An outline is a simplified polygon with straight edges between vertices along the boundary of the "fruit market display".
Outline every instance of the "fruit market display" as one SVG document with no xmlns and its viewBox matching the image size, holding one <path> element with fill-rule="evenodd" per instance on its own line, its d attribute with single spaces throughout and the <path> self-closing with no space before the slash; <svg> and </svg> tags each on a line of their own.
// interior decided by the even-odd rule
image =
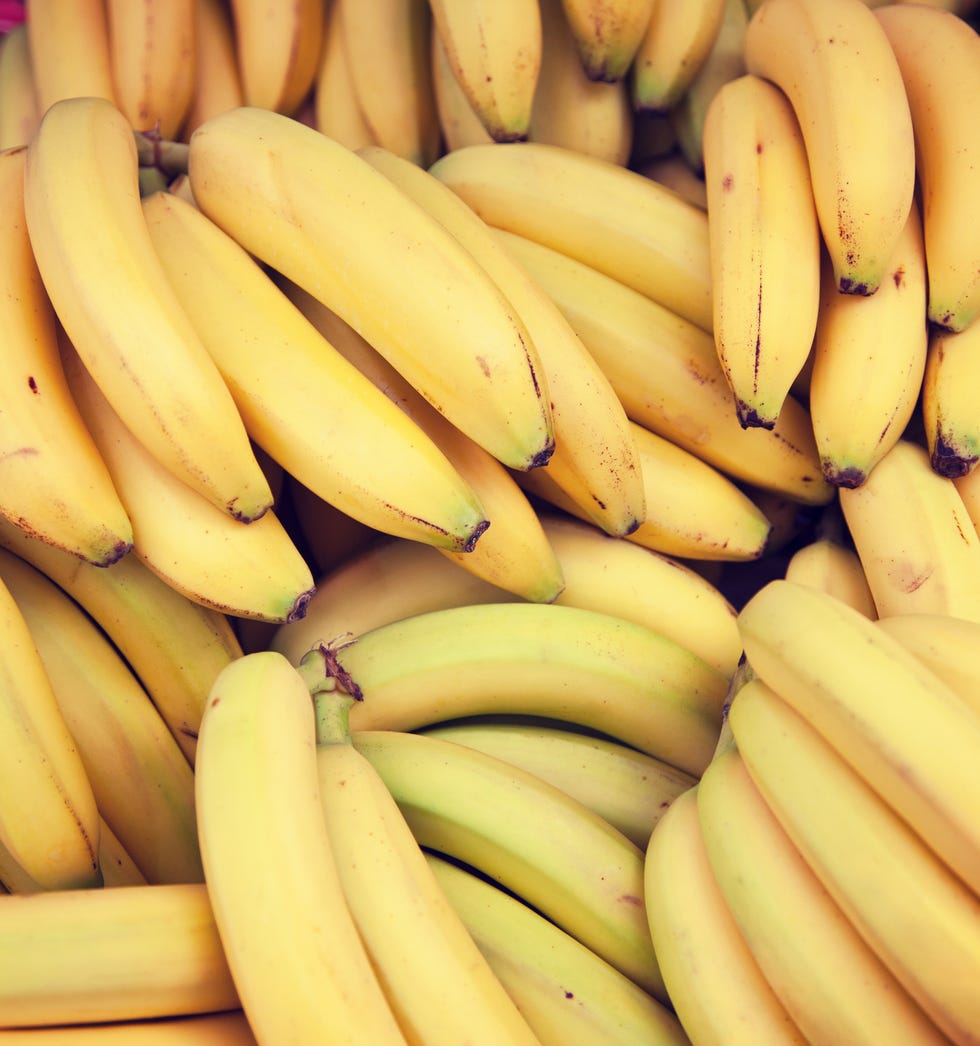
<svg viewBox="0 0 980 1046">
<path fill-rule="evenodd" d="M 97 1043 L 735 1046 L 980 1044 L 980 5 L 968 0 L 480 0 L 28 0 L 0 10 L 0 1046 Z"/>
</svg>

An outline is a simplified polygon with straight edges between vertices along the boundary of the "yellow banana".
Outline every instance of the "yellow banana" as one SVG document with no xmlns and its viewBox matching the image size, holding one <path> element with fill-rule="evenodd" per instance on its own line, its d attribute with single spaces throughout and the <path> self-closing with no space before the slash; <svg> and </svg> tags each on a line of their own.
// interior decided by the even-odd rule
<svg viewBox="0 0 980 1046">
<path fill-rule="evenodd" d="M 520 0 L 474 0 L 464 5 L 447 0 L 429 0 L 434 26 L 439 35 L 449 65 L 460 87 L 492 139 L 497 142 L 512 142 L 527 137 L 543 47 L 541 22 L 538 5 Z"/>
<path fill-rule="evenodd" d="M 432 72 L 434 97 L 444 148 L 450 150 L 472 144 L 491 143 L 493 139 L 472 106 L 449 63 L 448 57 L 437 27 L 433 21 L 430 34 L 430 61 Z"/>
<path fill-rule="evenodd" d="M 877 611 L 872 593 L 860 559 L 853 547 L 827 537 L 817 537 L 802 545 L 792 552 L 785 568 L 784 578 L 795 583 L 809 585 L 827 593 L 851 606 L 870 619 L 877 618 Z"/>
<path fill-rule="evenodd" d="M 713 296 L 713 330 L 717 353 L 734 397 L 734 409 L 742 426 L 772 428 L 810 352 L 817 323 L 820 285 L 820 233 L 813 201 L 806 150 L 797 118 L 784 93 L 767 80 L 747 74 L 721 85 L 708 107 L 704 120 L 703 144 Z"/>
<path fill-rule="evenodd" d="M 108 888 L 116 888 L 124 886 L 146 885 L 148 880 L 103 817 L 100 824 L 100 838 L 99 861 L 103 876 L 103 887 Z"/>
<path fill-rule="evenodd" d="M 57 1026 L 7 1030 L 0 1030 L 0 1041 L 7 1046 L 168 1046 L 176 1040 L 187 1046 L 257 1046 L 255 1038 L 241 1009 L 160 1019 Z"/>
<path fill-rule="evenodd" d="M 359 157 L 324 135 L 276 113 L 245 107 L 212 119 L 192 135 L 189 159 L 191 187 L 199 207 L 251 252 L 318 299 L 357 330 L 431 402 L 468 435 L 510 467 L 526 469 L 545 462 L 555 447 L 544 376 L 525 327 L 484 271 L 438 223 Z M 334 187 L 348 203 L 339 208 L 333 196 Z M 391 279 L 400 267 L 404 278 Z M 435 299 L 446 307 L 432 310 Z"/>
<path fill-rule="evenodd" d="M 342 3 L 334 3 L 327 9 L 322 48 L 313 91 L 313 125 L 324 134 L 353 150 L 375 143 L 374 133 L 367 121 L 354 86 L 351 64 L 341 24 Z"/>
<path fill-rule="evenodd" d="M 22 22 L 0 36 L 0 151 L 28 143 L 35 131 L 40 118 L 34 80 L 34 76 L 26 24 Z"/>
<path fill-rule="evenodd" d="M 582 69 L 590 80 L 605 82 L 624 81 L 631 68 L 658 0 L 617 0 L 611 3 L 606 0 L 560 0 L 561 8 L 576 47 Z"/>
<path fill-rule="evenodd" d="M 132 527 L 105 464 L 72 399 L 58 353 L 57 320 L 38 271 L 25 225 L 23 187 L 27 149 L 19 147 L 0 152 L 0 265 L 8 292 L 0 297 L 0 324 L 4 332 L 3 379 L 0 389 L 0 514 L 23 531 L 76 556 L 102 566 L 121 558 L 132 546 Z"/>
<path fill-rule="evenodd" d="M 976 391 L 976 380 L 980 367 L 980 323 L 971 323 L 961 331 L 951 332 L 932 326 L 929 333 L 920 392 L 921 409 L 927 447 L 932 468 L 943 477 L 957 478 L 974 470 L 980 457 L 980 425 L 977 420 L 980 404 Z"/>
<path fill-rule="evenodd" d="M 196 770 L 196 797 L 200 840 L 208 891 L 220 940 L 245 1014 L 259 1042 L 406 1043 L 375 975 L 345 899 L 324 822 L 318 784 L 314 706 L 304 678 L 280 654 L 264 651 L 245 655 L 218 674 L 202 719 Z"/>
<path fill-rule="evenodd" d="M 234 30 L 230 9 L 224 0 L 193 0 L 194 77 L 191 96 L 180 134 L 181 140 L 187 141 L 194 129 L 212 116 L 244 104 L 244 94 L 238 62 Z"/>
<path fill-rule="evenodd" d="M 137 439 L 173 473 L 232 516 L 248 521 L 261 517 L 271 504 L 271 492 L 251 449 L 243 425 L 227 387 L 187 319 L 152 248 L 139 203 L 136 146 L 130 124 L 110 102 L 95 98 L 72 98 L 49 109 L 28 149 L 24 191 L 27 225 L 40 272 L 57 315 L 95 381 Z"/>
<path fill-rule="evenodd" d="M 915 174 L 915 150 L 910 110 L 899 66 L 882 25 L 862 0 L 765 0 L 752 15 L 746 30 L 744 49 L 747 71 L 772 81 L 786 94 L 798 118 L 806 145 L 813 194 L 824 242 L 831 259 L 834 285 L 844 294 L 872 295 L 884 280 L 912 203 Z"/>
</svg>

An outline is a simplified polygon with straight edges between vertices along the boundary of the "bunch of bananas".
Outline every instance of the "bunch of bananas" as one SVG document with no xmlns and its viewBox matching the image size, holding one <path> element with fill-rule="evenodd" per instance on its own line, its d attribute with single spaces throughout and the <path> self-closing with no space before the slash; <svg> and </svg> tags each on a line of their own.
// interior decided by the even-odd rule
<svg viewBox="0 0 980 1046">
<path fill-rule="evenodd" d="M 0 628 L 0 1043 L 463 1043 L 975 1043 L 980 1025 L 980 677 L 973 648 L 980 636 L 980 227 L 968 220 L 980 164 L 980 41 L 970 0 L 884 4 L 863 0 L 499 0 L 461 5 L 432 0 L 28 0 L 0 43 Z"/>
</svg>

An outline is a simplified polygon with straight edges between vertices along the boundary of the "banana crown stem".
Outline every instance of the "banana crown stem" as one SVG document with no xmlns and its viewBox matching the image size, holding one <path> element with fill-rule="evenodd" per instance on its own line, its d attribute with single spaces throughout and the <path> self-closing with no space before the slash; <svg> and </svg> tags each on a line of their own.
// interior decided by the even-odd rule
<svg viewBox="0 0 980 1046">
<path fill-rule="evenodd" d="M 336 661 L 336 648 L 329 644 L 320 643 L 304 655 L 297 667 L 309 690 L 314 704 L 317 746 L 352 743 L 349 721 L 350 709 L 356 701 L 363 700 L 360 689 Z"/>
<path fill-rule="evenodd" d="M 139 168 L 144 169 L 151 168 L 156 170 L 169 180 L 179 174 L 187 174 L 189 169 L 189 144 L 165 139 L 156 131 L 152 130 L 144 132 L 134 132 L 137 150 Z"/>
</svg>

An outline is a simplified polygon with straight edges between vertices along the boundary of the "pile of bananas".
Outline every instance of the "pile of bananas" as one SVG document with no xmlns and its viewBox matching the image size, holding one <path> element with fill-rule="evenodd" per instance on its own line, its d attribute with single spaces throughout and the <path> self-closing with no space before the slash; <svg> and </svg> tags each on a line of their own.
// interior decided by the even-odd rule
<svg viewBox="0 0 980 1046">
<path fill-rule="evenodd" d="M 980 188 L 980 4 L 836 0 L 500 0 L 462 5 L 429 0 L 30 0 L 0 14 L 0 440 L 0 1044 L 672 1044 L 977 1044 L 980 1038 L 980 227 L 968 219 Z"/>
</svg>

